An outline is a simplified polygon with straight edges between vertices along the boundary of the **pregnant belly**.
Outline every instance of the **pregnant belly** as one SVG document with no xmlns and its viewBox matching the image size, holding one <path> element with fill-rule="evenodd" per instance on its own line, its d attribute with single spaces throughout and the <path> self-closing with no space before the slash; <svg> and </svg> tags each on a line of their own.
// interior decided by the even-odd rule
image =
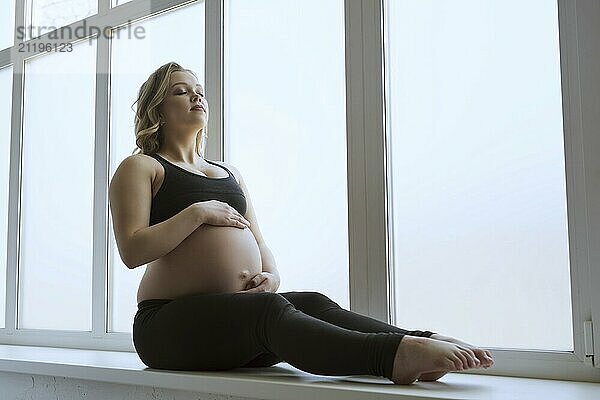
<svg viewBox="0 0 600 400">
<path fill-rule="evenodd" d="M 138 292 L 138 302 L 144 299 L 155 298 L 175 298 L 189 294 L 198 293 L 230 293 L 243 290 L 250 279 L 262 271 L 262 265 L 259 247 L 250 229 L 243 229 L 227 226 L 201 225 L 172 251 L 158 260 L 148 264 Z"/>
</svg>

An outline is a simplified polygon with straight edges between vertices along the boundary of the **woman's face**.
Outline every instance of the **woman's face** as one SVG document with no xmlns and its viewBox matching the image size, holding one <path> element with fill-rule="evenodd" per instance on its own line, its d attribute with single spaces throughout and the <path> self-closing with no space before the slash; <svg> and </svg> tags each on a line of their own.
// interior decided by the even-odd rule
<svg viewBox="0 0 600 400">
<path fill-rule="evenodd" d="M 190 127 L 199 130 L 206 126 L 208 119 L 208 105 L 205 96 L 204 89 L 191 73 L 183 71 L 176 71 L 171 74 L 168 91 L 159 108 L 168 129 L 189 129 Z M 195 110 L 191 108 L 199 104 L 204 108 L 204 112 Z"/>
</svg>

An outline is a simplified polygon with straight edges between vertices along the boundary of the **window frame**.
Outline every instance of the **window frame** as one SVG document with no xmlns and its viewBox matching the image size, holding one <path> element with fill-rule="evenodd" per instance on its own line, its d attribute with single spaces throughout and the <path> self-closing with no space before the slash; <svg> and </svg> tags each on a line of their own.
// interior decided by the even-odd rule
<svg viewBox="0 0 600 400">
<path fill-rule="evenodd" d="M 594 127 L 600 126 L 600 119 L 591 109 L 600 101 L 600 82 L 592 74 L 600 68 L 599 46 L 592 39 L 600 34 L 600 6 L 589 1 L 558 0 L 564 133 L 574 334 L 575 352 L 529 351 L 492 349 L 497 362 L 492 370 L 471 370 L 466 373 L 589 381 L 600 381 L 600 361 L 592 368 L 592 358 L 585 355 L 584 321 L 592 321 L 593 336 L 600 338 L 600 292 L 591 288 L 600 286 L 600 215 L 591 205 L 600 203 L 600 185 L 593 185 L 594 171 L 600 170 L 600 139 L 594 136 Z M 391 174 L 388 135 L 390 131 L 385 109 L 387 88 L 385 53 L 389 54 L 384 33 L 384 16 L 386 0 L 344 0 L 345 32 L 346 99 L 350 288 L 350 310 L 395 324 L 394 273 L 390 202 Z M 108 323 L 109 223 L 108 200 L 110 40 L 102 35 L 97 38 L 96 117 L 95 121 L 94 186 L 94 229 L 92 301 L 92 332 L 16 329 L 20 207 L 23 88 L 23 62 L 36 54 L 18 52 L 17 27 L 25 25 L 25 0 L 15 0 L 15 44 L 0 52 L 0 68 L 13 65 L 11 128 L 6 297 L 6 328 L 0 329 L 0 343 L 135 352 L 131 333 L 107 333 Z M 224 160 L 224 109 L 223 54 L 225 50 L 224 24 L 227 0 L 205 0 L 206 30 L 206 93 L 212 104 L 206 155 L 212 159 Z M 175 7 L 203 0 L 134 0 L 112 8 L 110 0 L 98 0 L 98 14 L 70 24 L 72 30 L 81 25 L 118 27 Z M 25 43 L 58 43 L 46 34 Z M 600 339 L 592 343 L 594 354 L 600 354 Z"/>
<path fill-rule="evenodd" d="M 108 317 L 109 304 L 108 275 L 110 270 L 108 253 L 109 237 L 108 181 L 109 163 L 109 137 L 110 37 L 95 34 L 73 40 L 48 38 L 57 31 L 47 32 L 40 36 L 29 40 L 20 39 L 17 35 L 17 27 L 26 26 L 26 2 L 31 0 L 15 0 L 15 29 L 13 46 L 0 51 L 0 68 L 13 65 L 10 160 L 9 177 L 9 194 L 6 284 L 5 328 L 0 328 L 0 344 L 9 344 L 45 346 L 102 350 L 135 351 L 131 333 L 107 332 L 109 326 Z M 97 42 L 96 65 L 95 133 L 94 155 L 94 193 L 92 279 L 92 331 L 71 331 L 32 329 L 17 329 L 18 269 L 20 254 L 20 229 L 21 211 L 20 206 L 22 171 L 22 128 L 25 61 L 39 55 L 34 49 L 40 44 L 74 43 L 94 37 Z M 111 0 L 98 0 L 98 13 L 64 26 L 76 32 L 92 26 L 118 28 L 175 8 L 203 0 L 134 0 L 111 8 Z M 22 48 L 26 51 L 19 51 L 19 43 L 32 44 Z M 215 0 L 206 2 L 214 6 Z"/>
<path fill-rule="evenodd" d="M 598 228 L 597 220 L 593 221 L 588 217 L 587 204 L 594 204 L 586 200 L 586 191 L 598 195 L 596 187 L 585 183 L 584 158 L 598 165 L 598 157 L 592 151 L 586 152 L 581 143 L 593 140 L 593 132 L 584 130 L 580 122 L 585 119 L 582 113 L 581 80 L 579 62 L 599 62 L 598 58 L 591 60 L 583 59 L 578 46 L 589 41 L 586 37 L 580 37 L 579 23 L 584 19 L 587 29 L 593 29 L 594 23 L 600 22 L 600 14 L 596 8 L 595 13 L 592 5 L 585 5 L 586 11 L 578 10 L 575 2 L 558 0 L 559 34 L 563 116 L 563 132 L 565 147 L 566 178 L 567 182 L 569 245 L 574 348 L 574 352 L 544 351 L 531 351 L 496 348 L 492 350 L 496 361 L 493 369 L 480 371 L 476 370 L 466 371 L 469 373 L 557 379 L 598 381 L 600 370 L 593 368 L 593 357 L 586 356 L 584 326 L 586 321 L 592 321 L 592 304 L 597 311 L 600 304 L 597 294 L 593 299 L 589 276 L 598 273 L 590 268 L 594 264 L 588 238 L 593 232 L 592 227 Z M 379 10 L 385 11 L 385 5 L 378 10 L 373 11 L 374 16 L 366 15 L 362 20 L 379 20 Z M 392 160 L 389 152 L 383 157 L 374 152 L 371 157 L 375 164 L 380 159 Z M 392 283 L 390 281 L 390 304 L 394 304 Z M 389 227 L 391 227 L 393 210 L 389 209 L 388 214 Z M 395 324 L 395 313 L 390 313 L 387 318 Z M 598 97 L 599 85 L 590 93 Z M 391 261 L 388 265 L 391 275 L 395 272 Z M 369 58 L 382 57 L 373 52 Z M 389 54 L 388 44 L 384 43 L 385 52 Z M 387 120 L 386 131 L 391 132 Z M 378 87 L 388 84 L 384 83 L 376 83 Z M 596 329 L 596 338 L 598 324 L 592 324 Z M 598 341 L 596 341 L 596 355 L 598 350 Z M 371 46 L 367 51 L 372 51 L 375 46 Z M 386 142 L 386 149 L 390 149 L 389 143 Z M 371 126 L 370 130 L 375 130 L 376 126 Z M 387 87 L 384 93 L 390 93 Z M 388 37 L 382 34 L 377 37 Z M 372 72 L 371 76 L 379 76 Z M 365 108 L 370 103 L 365 102 Z M 386 175 L 391 178 L 391 172 Z"/>
</svg>

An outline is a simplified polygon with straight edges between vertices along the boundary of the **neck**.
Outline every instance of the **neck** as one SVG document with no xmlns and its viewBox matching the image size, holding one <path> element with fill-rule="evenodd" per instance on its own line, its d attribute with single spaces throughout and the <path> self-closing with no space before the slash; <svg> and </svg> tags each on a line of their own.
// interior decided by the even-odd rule
<svg viewBox="0 0 600 400">
<path fill-rule="evenodd" d="M 196 153 L 196 141 L 199 131 L 196 129 L 190 131 L 179 129 L 171 131 L 167 130 L 162 131 L 163 138 L 165 139 L 158 152 L 164 154 L 173 161 L 194 164 L 204 159 Z"/>
</svg>

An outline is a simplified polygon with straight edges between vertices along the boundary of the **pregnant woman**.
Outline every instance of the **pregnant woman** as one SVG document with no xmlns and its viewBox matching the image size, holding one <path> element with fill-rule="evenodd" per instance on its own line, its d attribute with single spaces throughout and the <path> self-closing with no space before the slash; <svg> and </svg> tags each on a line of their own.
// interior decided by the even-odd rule
<svg viewBox="0 0 600 400">
<path fill-rule="evenodd" d="M 247 188 L 239 171 L 229 163 L 206 160 L 199 149 L 205 138 L 209 109 L 203 89 L 193 72 L 171 61 L 154 71 L 139 90 L 135 120 L 136 145 L 142 150 L 122 161 L 110 182 L 109 199 L 115 236 L 121 259 L 131 269 L 147 264 L 137 295 L 138 309 L 133 322 L 133 338 L 136 351 L 145 365 L 159 369 L 207 371 L 249 367 L 267 367 L 284 361 L 304 371 L 324 375 L 366 375 L 383 376 L 398 384 L 409 384 L 417 380 L 434 381 L 448 372 L 492 366 L 493 362 L 490 352 L 453 338 L 428 331 L 408 331 L 342 308 L 326 296 L 317 292 L 295 292 L 275 293 L 281 281 L 273 256 L 262 238 Z"/>
</svg>

